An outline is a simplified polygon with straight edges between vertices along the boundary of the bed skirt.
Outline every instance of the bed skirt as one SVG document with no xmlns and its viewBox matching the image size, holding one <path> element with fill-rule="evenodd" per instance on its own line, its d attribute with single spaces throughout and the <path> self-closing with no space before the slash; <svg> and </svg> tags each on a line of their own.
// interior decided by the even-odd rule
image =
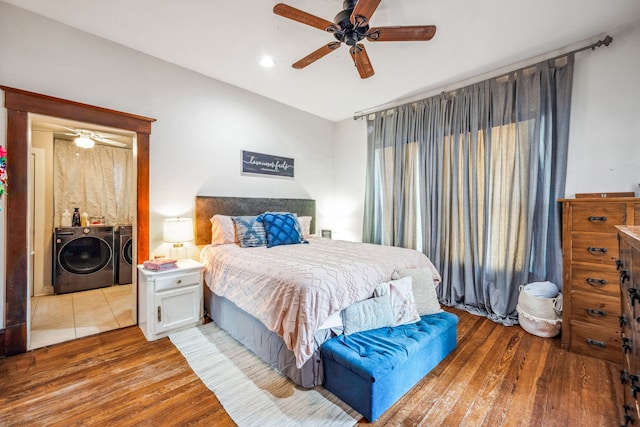
<svg viewBox="0 0 640 427">
<path fill-rule="evenodd" d="M 320 341 L 312 357 L 299 369 L 296 366 L 294 353 L 286 347 L 281 337 L 266 328 L 262 322 L 239 308 L 226 298 L 215 295 L 205 284 L 204 289 L 205 308 L 210 318 L 221 328 L 271 366 L 281 372 L 298 385 L 305 388 L 311 388 L 322 384 L 323 378 L 323 365 L 320 358 L 320 344 L 330 337 L 330 331 L 319 331 L 316 339 Z"/>
</svg>

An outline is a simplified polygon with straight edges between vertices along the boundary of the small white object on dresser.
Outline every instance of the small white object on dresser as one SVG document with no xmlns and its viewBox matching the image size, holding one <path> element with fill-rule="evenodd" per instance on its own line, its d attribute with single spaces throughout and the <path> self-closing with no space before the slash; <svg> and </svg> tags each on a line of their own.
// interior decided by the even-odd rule
<svg viewBox="0 0 640 427">
<path fill-rule="evenodd" d="M 203 265 L 193 260 L 186 259 L 177 261 L 178 268 L 161 271 L 155 271 L 147 269 L 142 265 L 138 265 L 139 305 L 139 325 L 146 338 L 150 341 L 165 337 L 172 332 L 201 324 L 203 316 Z"/>
</svg>

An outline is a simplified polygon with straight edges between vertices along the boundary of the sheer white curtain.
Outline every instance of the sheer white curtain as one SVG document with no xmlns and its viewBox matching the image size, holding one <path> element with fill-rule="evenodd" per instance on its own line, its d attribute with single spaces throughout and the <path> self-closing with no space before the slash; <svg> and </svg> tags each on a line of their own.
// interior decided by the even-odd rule
<svg viewBox="0 0 640 427">
<path fill-rule="evenodd" d="M 532 67 L 431 98 L 378 113 L 368 119 L 369 139 L 368 174 L 365 207 L 364 238 L 368 242 L 416 248 L 427 254 L 440 270 L 444 280 L 439 289 L 440 301 L 447 305 L 456 306 L 506 324 L 518 322 L 516 308 L 519 285 L 538 280 L 549 280 L 561 285 L 561 248 L 558 198 L 564 195 L 573 63 L 573 55 L 558 61 L 543 62 Z"/>
<path fill-rule="evenodd" d="M 90 149 L 78 148 L 74 142 L 62 139 L 54 139 L 54 181 L 55 227 L 60 226 L 61 216 L 66 208 L 72 214 L 73 208 L 78 207 L 81 213 L 86 211 L 90 217 L 97 216 L 104 216 L 106 225 L 119 225 L 132 224 L 135 217 L 136 205 L 135 185 L 136 177 L 134 172 L 133 151 L 129 149 L 97 145 Z"/>
</svg>

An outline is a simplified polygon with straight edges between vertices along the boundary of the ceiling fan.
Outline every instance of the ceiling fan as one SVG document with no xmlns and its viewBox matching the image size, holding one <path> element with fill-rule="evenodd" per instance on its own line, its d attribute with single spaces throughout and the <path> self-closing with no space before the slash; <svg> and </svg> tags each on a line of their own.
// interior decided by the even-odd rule
<svg viewBox="0 0 640 427">
<path fill-rule="evenodd" d="M 333 41 L 315 51 L 293 64 L 293 68 L 302 69 L 340 47 L 342 43 L 346 43 L 350 48 L 350 53 L 356 67 L 362 79 L 368 78 L 374 75 L 374 71 L 364 45 L 359 42 L 365 39 L 372 42 L 395 41 L 428 41 L 435 35 L 436 27 L 432 25 L 414 26 L 369 27 L 369 20 L 382 0 L 344 0 L 343 5 L 343 10 L 337 14 L 332 22 L 287 5 L 282 3 L 276 4 L 273 10 L 275 14 L 332 33 L 337 41 Z"/>
<path fill-rule="evenodd" d="M 119 137 L 120 135 L 107 133 L 86 129 L 76 128 L 64 126 L 64 128 L 70 131 L 70 133 L 65 133 L 64 135 L 74 136 L 76 145 L 83 148 L 92 148 L 96 142 L 98 142 L 118 147 L 127 147 L 127 144 L 110 139 L 115 137 Z"/>
</svg>

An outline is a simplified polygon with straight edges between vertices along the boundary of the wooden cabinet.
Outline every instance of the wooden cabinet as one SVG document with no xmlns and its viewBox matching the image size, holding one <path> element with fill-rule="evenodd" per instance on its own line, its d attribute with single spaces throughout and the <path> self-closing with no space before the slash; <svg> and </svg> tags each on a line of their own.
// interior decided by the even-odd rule
<svg viewBox="0 0 640 427">
<path fill-rule="evenodd" d="M 564 299 L 561 344 L 564 349 L 607 360 L 616 363 L 621 363 L 621 334 L 619 324 L 620 307 L 619 276 L 616 263 L 619 259 L 618 225 L 634 225 L 636 221 L 640 221 L 640 199 L 632 197 L 608 197 L 605 193 L 600 197 L 590 197 L 570 199 L 561 199 L 563 228 L 562 234 L 563 256 L 563 277 L 562 290 Z"/>
<path fill-rule="evenodd" d="M 203 315 L 203 265 L 195 261 L 189 260 L 180 260 L 177 268 L 159 272 L 149 270 L 140 265 L 138 267 L 138 280 L 140 296 L 139 301 L 139 325 L 145 336 L 149 341 L 164 337 L 174 331 L 201 324 Z"/>
<path fill-rule="evenodd" d="M 622 367 L 620 379 L 623 385 L 624 402 L 622 402 L 623 420 L 623 425 L 636 425 L 640 420 L 640 407 L 638 403 L 640 388 L 640 226 L 632 227 L 619 227 L 620 245 L 620 262 L 619 266 L 620 278 L 620 286 L 621 314 L 619 323 L 621 331 L 621 341 Z"/>
</svg>

